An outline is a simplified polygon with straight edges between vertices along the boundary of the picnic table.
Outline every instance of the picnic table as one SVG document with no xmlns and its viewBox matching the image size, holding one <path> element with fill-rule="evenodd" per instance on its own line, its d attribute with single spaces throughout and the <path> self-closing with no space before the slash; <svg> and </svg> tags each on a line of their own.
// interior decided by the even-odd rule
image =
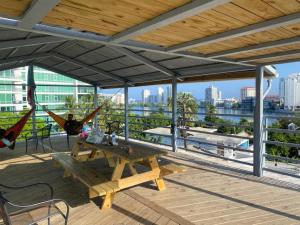
<svg viewBox="0 0 300 225">
<path fill-rule="evenodd" d="M 71 155 L 67 155 L 66 153 L 57 153 L 53 154 L 53 159 L 62 166 L 64 167 L 65 171 L 64 176 L 72 176 L 78 179 L 89 188 L 89 194 L 90 198 L 101 196 L 103 197 L 103 201 L 101 209 L 110 208 L 116 193 L 121 190 L 130 187 L 150 181 L 154 181 L 157 188 L 160 192 L 166 188 L 163 178 L 166 175 L 183 171 L 184 169 L 172 163 L 169 163 L 165 165 L 159 165 L 157 157 L 168 154 L 167 152 L 155 147 L 133 142 L 128 143 L 120 139 L 118 146 L 111 146 L 103 144 L 93 144 L 82 141 L 77 141 L 72 148 Z M 83 165 L 82 161 L 89 161 L 98 159 L 102 158 L 106 159 L 108 165 L 113 171 L 109 179 L 99 172 L 92 171 Z M 122 150 L 120 146 L 124 146 L 129 145 L 132 151 L 131 153 Z M 124 170 L 127 165 L 131 174 L 126 176 L 125 177 Z M 137 165 L 141 165 L 148 170 L 138 171 L 137 169 Z M 81 150 L 91 150 L 83 154 L 80 154 Z"/>
</svg>

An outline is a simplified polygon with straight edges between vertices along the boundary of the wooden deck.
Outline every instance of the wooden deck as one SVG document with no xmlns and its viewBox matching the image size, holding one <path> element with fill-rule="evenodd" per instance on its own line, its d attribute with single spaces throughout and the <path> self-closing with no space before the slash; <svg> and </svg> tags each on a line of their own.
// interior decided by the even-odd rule
<svg viewBox="0 0 300 225">
<path fill-rule="evenodd" d="M 144 185 L 125 190 L 117 194 L 112 209 L 101 212 L 98 207 L 99 203 L 97 200 L 93 201 L 88 201 L 87 188 L 75 180 L 62 178 L 63 172 L 60 168 L 53 167 L 49 153 L 37 153 L 29 155 L 24 155 L 24 147 L 20 144 L 15 151 L 0 149 L 0 182 L 10 185 L 19 185 L 37 182 L 46 182 L 51 183 L 55 190 L 55 197 L 64 199 L 70 204 L 71 208 L 69 224 L 74 225 L 98 225 L 149 224 L 171 225 L 182 224 L 226 224 L 230 225 L 241 224 L 270 224 L 274 225 L 300 224 L 300 201 L 299 186 L 267 178 L 257 178 L 232 168 L 201 160 L 194 157 L 179 153 L 170 155 L 161 159 L 177 162 L 187 167 L 187 171 L 180 174 L 174 174 L 165 178 L 167 190 L 159 192 L 154 189 L 151 182 Z M 40 197 L 38 192 L 30 192 L 30 195 L 18 195 L 15 200 L 19 202 L 36 200 Z M 54 143 L 54 148 L 63 150 L 62 144 L 65 140 Z M 58 217 L 53 224 L 60 224 Z M 90 165 L 96 169 L 97 162 Z"/>
</svg>

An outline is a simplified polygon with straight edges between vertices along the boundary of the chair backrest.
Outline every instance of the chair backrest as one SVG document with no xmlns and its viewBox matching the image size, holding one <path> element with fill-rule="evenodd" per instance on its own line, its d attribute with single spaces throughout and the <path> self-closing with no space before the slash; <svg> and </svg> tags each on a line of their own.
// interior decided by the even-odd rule
<svg viewBox="0 0 300 225">
<path fill-rule="evenodd" d="M 7 201 L 2 194 L 0 190 L 0 216 L 2 217 L 4 224 L 5 225 L 11 225 L 11 223 L 7 209 L 5 205 Z"/>
<path fill-rule="evenodd" d="M 46 138 L 50 137 L 51 132 L 52 124 L 49 124 L 47 125 L 41 129 L 41 136 L 42 138 Z"/>
</svg>

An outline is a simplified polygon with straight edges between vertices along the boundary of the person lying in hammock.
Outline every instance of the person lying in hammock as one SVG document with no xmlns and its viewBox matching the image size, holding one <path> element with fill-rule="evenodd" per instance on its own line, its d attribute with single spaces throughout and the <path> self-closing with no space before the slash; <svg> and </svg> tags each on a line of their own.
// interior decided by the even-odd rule
<svg viewBox="0 0 300 225">
<path fill-rule="evenodd" d="M 67 120 L 58 115 L 50 111 L 49 111 L 44 105 L 43 110 L 48 113 L 48 115 L 52 117 L 55 122 L 57 122 L 58 125 L 65 130 L 68 135 L 76 135 L 80 133 L 82 129 L 84 124 L 95 117 L 97 113 L 102 107 L 101 105 L 83 119 L 80 121 L 75 120 L 73 114 L 68 114 Z"/>
<path fill-rule="evenodd" d="M 68 114 L 67 120 L 65 121 L 64 126 L 65 127 L 63 127 L 65 131 L 66 131 L 68 135 L 76 135 L 80 133 L 81 133 L 81 132 L 83 125 L 79 120 L 78 122 L 75 118 L 74 120 L 74 115 L 72 114 Z"/>
<path fill-rule="evenodd" d="M 14 131 L 12 131 L 7 134 L 6 135 L 6 130 L 5 130 L 1 128 L 0 129 L 0 141 L 7 147 L 11 149 L 14 149 L 16 141 L 14 139 L 14 133 L 15 135 Z"/>
</svg>

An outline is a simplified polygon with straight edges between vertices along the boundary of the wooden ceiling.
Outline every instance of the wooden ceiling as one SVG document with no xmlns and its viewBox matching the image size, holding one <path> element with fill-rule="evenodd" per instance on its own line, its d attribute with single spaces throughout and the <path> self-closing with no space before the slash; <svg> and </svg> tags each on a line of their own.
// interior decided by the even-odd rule
<svg viewBox="0 0 300 225">
<path fill-rule="evenodd" d="M 131 38 L 136 41 L 167 47 L 173 46 L 193 40 L 203 38 L 277 18 L 300 12 L 300 0 L 234 0 L 209 10 Z M 190 0 L 142 0 L 144 1 L 130 0 L 61 0 L 43 19 L 41 22 L 48 25 L 60 26 L 66 28 L 72 28 L 81 31 L 88 31 L 107 36 L 112 36 L 137 25 L 191 2 Z M 300 23 L 294 24 L 258 32 L 253 34 L 241 36 L 218 42 L 195 47 L 187 50 L 206 55 L 249 46 L 254 46 L 259 44 L 300 36 Z M 30 0 L 0 0 L 0 14 L 12 18 L 22 17 L 31 2 Z M 273 53 L 282 52 L 300 49 L 300 43 L 296 43 L 279 47 L 270 48 L 262 50 L 241 52 L 237 54 L 231 54 L 225 57 L 232 59 L 239 60 L 245 58 Z M 256 60 L 255 63 L 262 63 L 278 61 L 278 58 L 287 59 L 294 59 L 299 58 L 299 54 L 287 56 Z"/>
</svg>

